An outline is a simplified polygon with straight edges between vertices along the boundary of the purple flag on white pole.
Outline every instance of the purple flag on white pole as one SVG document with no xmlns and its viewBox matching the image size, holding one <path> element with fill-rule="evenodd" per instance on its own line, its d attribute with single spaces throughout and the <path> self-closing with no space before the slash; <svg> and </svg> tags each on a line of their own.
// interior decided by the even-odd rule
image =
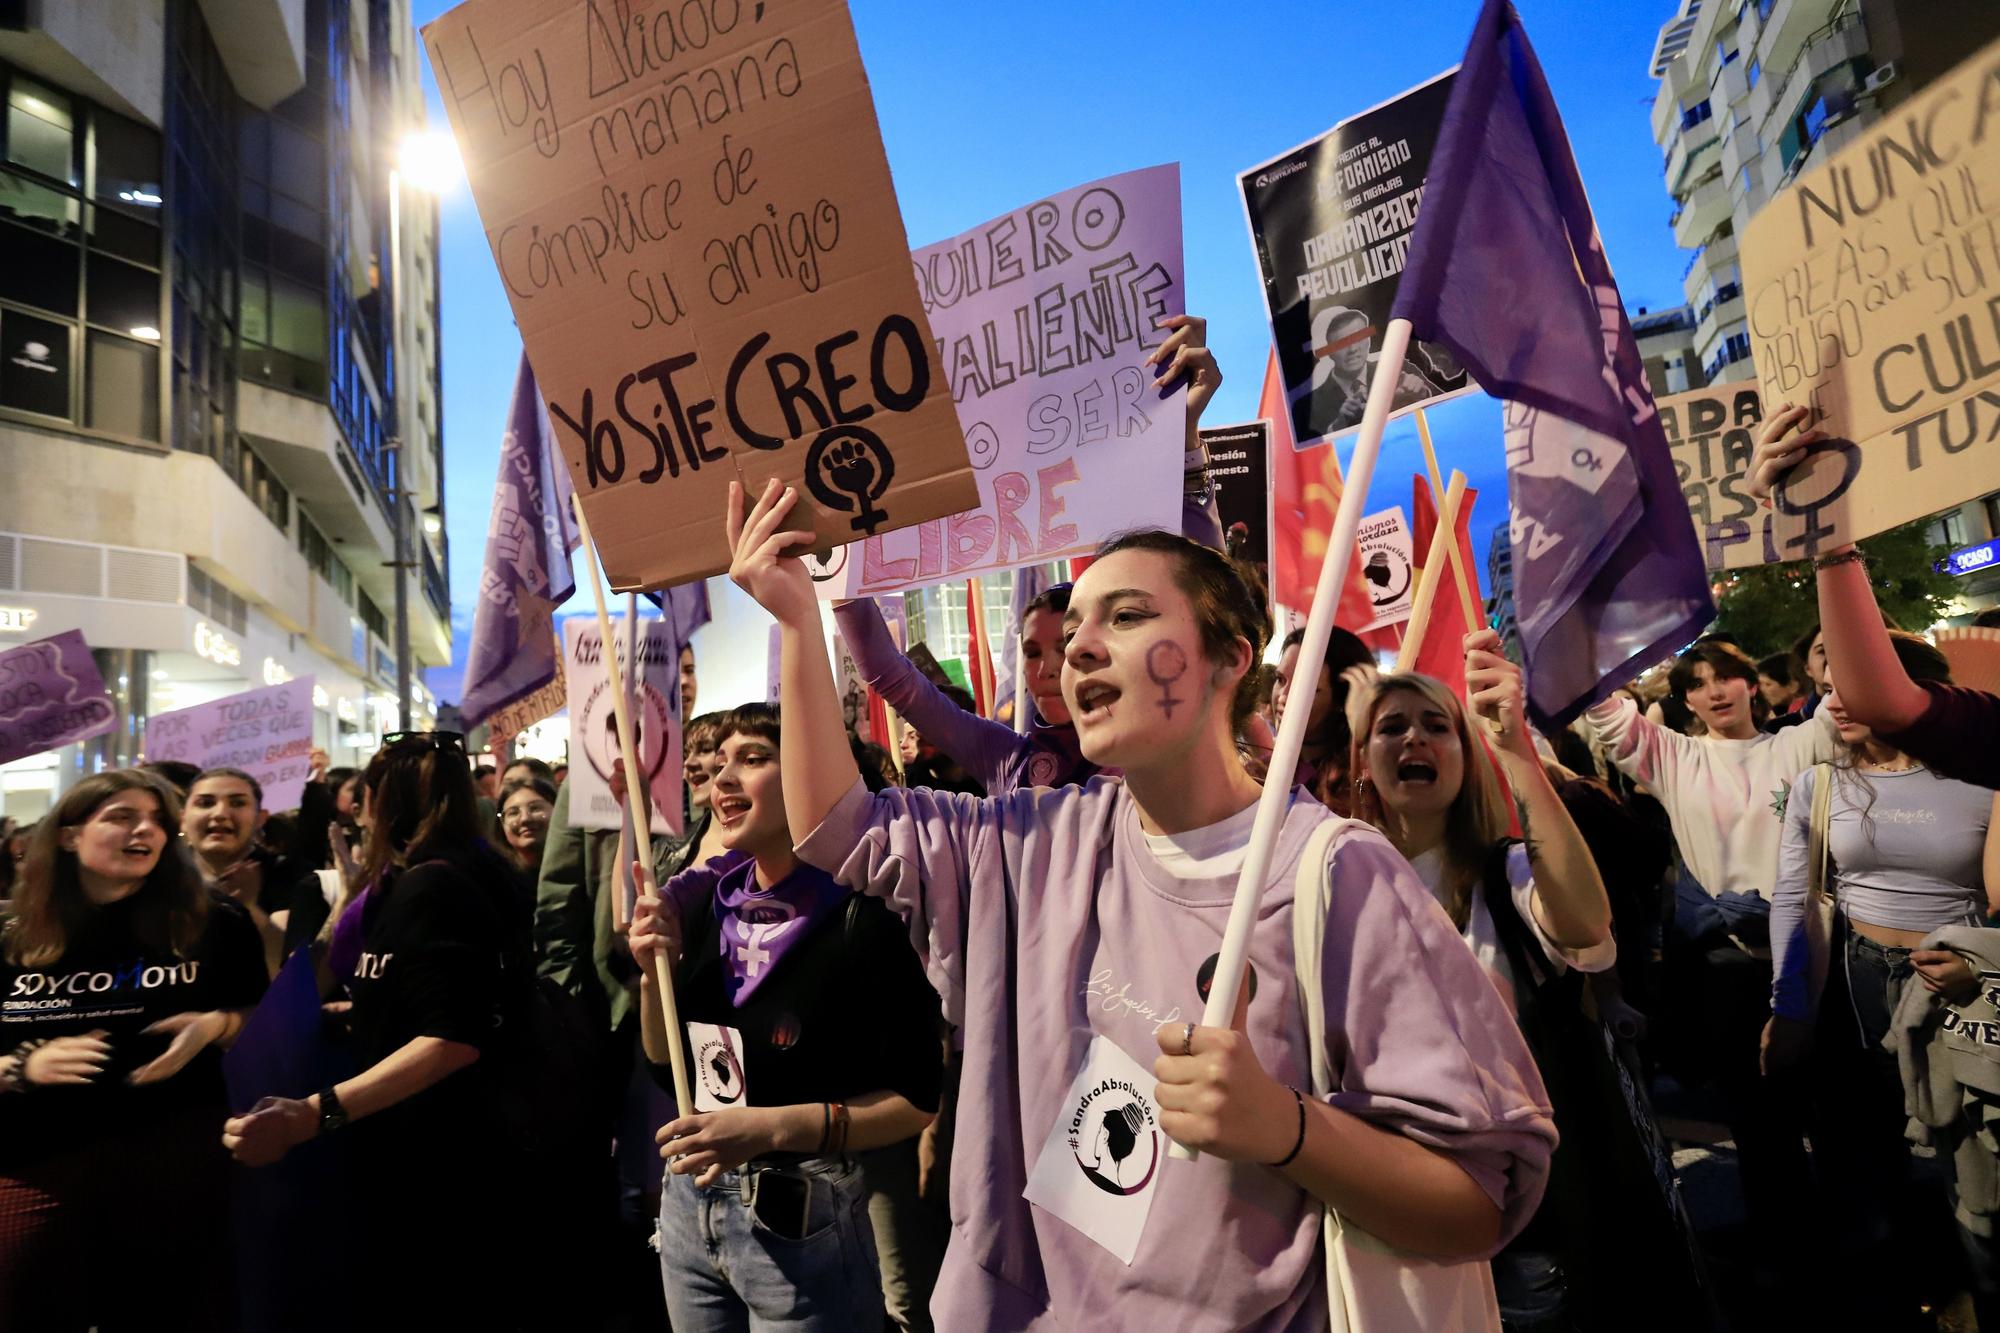
<svg viewBox="0 0 2000 1333">
<path fill-rule="evenodd" d="M 1656 661 L 1691 641 L 1715 614 L 1704 560 L 1636 348 L 1555 103 L 1517 15 L 1505 0 L 1486 0 L 1450 97 L 1392 316 L 1410 320 L 1415 339 L 1448 345 L 1489 394 L 1504 399 L 1516 604 L 1526 660 L 1529 711 L 1542 726 L 1561 725 Z"/>
<path fill-rule="evenodd" d="M 554 447 L 547 412 L 525 353 L 521 358 L 505 433 L 460 708 L 468 727 L 551 682 L 559 669 L 552 614 L 576 589 L 569 555 L 580 542 L 570 505 L 571 480 Z"/>
</svg>

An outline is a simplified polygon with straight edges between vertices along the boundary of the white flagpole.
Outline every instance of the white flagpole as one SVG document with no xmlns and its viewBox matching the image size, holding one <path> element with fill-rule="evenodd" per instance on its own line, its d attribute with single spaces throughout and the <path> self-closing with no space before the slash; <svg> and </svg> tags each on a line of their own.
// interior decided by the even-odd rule
<svg viewBox="0 0 2000 1333">
<path fill-rule="evenodd" d="M 1289 808 L 1292 778 L 1301 753 L 1309 709 L 1291 708 L 1282 719 L 1210 989 L 1200 1022 L 1204 1027 L 1229 1027 L 1244 979 L 1249 941 L 1277 838 Z M 1398 319 L 1389 322 L 1374 373 L 1355 452 L 1347 474 L 1299 652 L 1300 662 L 1317 663 L 1324 659 L 1381 442 L 1411 338 L 1411 323 Z M 1195 1158 L 1195 1151 L 1175 1143 L 1171 1154 L 1184 1160 Z"/>
<path fill-rule="evenodd" d="M 592 534 L 579 497 L 571 496 L 590 576 L 600 634 L 601 648 L 627 782 L 627 800 L 638 849 L 638 860 L 647 867 L 653 866 L 649 821 L 645 818 L 633 728 L 605 596 L 604 583 Z M 678 1115 L 690 1115 L 693 1106 L 672 975 L 666 955 L 662 952 L 655 955 L 655 981 L 667 1033 Z"/>
</svg>

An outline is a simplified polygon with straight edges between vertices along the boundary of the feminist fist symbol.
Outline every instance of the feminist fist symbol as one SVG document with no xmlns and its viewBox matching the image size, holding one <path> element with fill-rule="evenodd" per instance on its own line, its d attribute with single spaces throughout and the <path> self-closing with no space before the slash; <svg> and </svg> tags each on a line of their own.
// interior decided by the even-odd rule
<svg viewBox="0 0 2000 1333">
<path fill-rule="evenodd" d="M 805 463 L 805 482 L 816 498 L 836 510 L 857 514 L 850 524 L 855 531 L 873 535 L 889 515 L 874 504 L 885 493 L 894 475 L 894 459 L 880 439 L 871 431 L 847 424 L 822 432 L 809 447 Z"/>
<path fill-rule="evenodd" d="M 1187 653 L 1179 644 L 1169 640 L 1161 640 L 1152 645 L 1147 654 L 1146 667 L 1148 675 L 1153 682 L 1161 687 L 1162 692 L 1159 702 L 1167 717 L 1171 718 L 1175 707 L 1185 700 L 1172 694 L 1172 685 L 1186 673 L 1188 665 Z"/>
</svg>

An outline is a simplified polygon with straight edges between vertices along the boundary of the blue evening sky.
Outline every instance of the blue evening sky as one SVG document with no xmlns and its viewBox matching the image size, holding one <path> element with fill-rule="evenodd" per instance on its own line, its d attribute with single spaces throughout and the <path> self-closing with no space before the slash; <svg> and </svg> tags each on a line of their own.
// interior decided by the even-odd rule
<svg viewBox="0 0 2000 1333">
<path fill-rule="evenodd" d="M 1270 338 L 1236 181 L 1236 173 L 1313 137 L 1341 119 L 1425 80 L 1461 59 L 1477 0 L 1436 0 L 1424 5 L 1243 0 L 1224 6 L 1084 0 L 962 4 L 912 0 L 850 0 L 910 241 L 917 247 L 1074 184 L 1163 161 L 1181 163 L 1189 308 L 1205 317 L 1226 380 L 1204 421 L 1215 425 L 1254 417 Z M 1650 137 L 1651 51 L 1672 4 L 1595 0 L 1516 0 L 1559 102 L 1628 308 L 1678 305 L 1686 255 L 1673 245 L 1660 153 Z M 443 361 L 446 485 L 457 665 L 429 676 L 443 698 L 455 701 L 477 588 L 503 423 L 520 343 L 469 193 L 462 187 L 443 202 Z M 1489 531 L 1506 516 L 1498 405 L 1473 396 L 1431 414 L 1443 466 L 1462 468 L 1481 492 L 1474 514 L 1474 544 L 1483 562 Z M 1370 495 L 1369 511 L 1410 502 L 1410 474 L 1423 466 L 1412 425 L 1392 425 Z M 449 0 L 414 0 L 419 25 L 452 7 Z M 446 123 L 429 70 L 424 78 L 436 125 Z"/>
</svg>

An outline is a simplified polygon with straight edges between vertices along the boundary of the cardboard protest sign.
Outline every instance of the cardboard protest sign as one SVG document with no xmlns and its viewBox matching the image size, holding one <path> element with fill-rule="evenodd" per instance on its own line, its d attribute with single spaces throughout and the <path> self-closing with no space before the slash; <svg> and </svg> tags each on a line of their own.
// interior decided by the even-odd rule
<svg viewBox="0 0 2000 1333">
<path fill-rule="evenodd" d="M 1348 120 L 1302 146 L 1240 173 L 1239 184 L 1258 261 L 1296 448 L 1305 449 L 1359 426 L 1378 345 L 1388 323 L 1454 76 L 1451 71 Z M 1413 342 L 1393 403 L 1398 413 L 1474 388 L 1465 370 L 1442 345 Z"/>
<path fill-rule="evenodd" d="M 1655 400 L 1665 434 L 1671 446 L 1675 470 L 1711 570 L 1752 566 L 1800 556 L 1779 554 L 1776 526 L 1783 521 L 1774 508 L 1760 507 L 1744 488 L 1763 414 L 1756 382 L 1723 383 Z"/>
<path fill-rule="evenodd" d="M 843 0 L 468 0 L 423 29 L 426 45 L 496 263 L 608 575 L 617 590 L 661 587 L 727 568 L 723 523 L 727 483 L 740 478 L 754 494 L 773 476 L 800 487 L 799 522 L 811 521 L 829 545 L 965 509 L 978 496 L 908 261 L 908 246 L 850 18 Z"/>
<path fill-rule="evenodd" d="M 1412 613 L 1415 594 L 1415 543 L 1400 506 L 1363 517 L 1357 531 L 1358 549 L 1357 556 L 1375 616 L 1364 629 L 1372 630 L 1407 621 Z"/>
<path fill-rule="evenodd" d="M 1224 535 L 1225 552 L 1233 559 L 1256 570 L 1260 585 L 1268 590 L 1272 535 L 1271 422 L 1260 421 L 1201 429 L 1199 433 L 1209 460 L 1206 474 L 1213 488 L 1216 509 Z"/>
<path fill-rule="evenodd" d="M 682 832 L 682 720 L 680 716 L 679 651 L 671 626 L 661 619 L 643 619 L 638 638 L 639 668 L 636 675 L 626 659 L 626 633 L 623 616 L 613 616 L 614 648 L 624 681 L 635 698 L 632 725 L 635 750 L 650 793 L 653 833 Z M 563 656 L 570 724 L 570 820 L 574 827 L 612 830 L 622 827 L 625 805 L 613 797 L 608 781 L 620 754 L 613 698 L 601 652 L 600 630 L 593 616 L 573 616 L 564 621 Z"/>
<path fill-rule="evenodd" d="M 1146 357 L 1168 337 L 1157 321 L 1185 309 L 1178 166 L 1166 165 L 1122 174 L 1063 191 L 913 253 L 916 280 L 978 480 L 978 504 L 964 512 L 854 544 L 821 564 L 823 596 L 856 597 L 1089 553 L 1105 535 L 1134 527 L 1178 525 L 1181 478 L 1171 463 L 1185 448 L 1185 390 L 1155 391 Z"/>
<path fill-rule="evenodd" d="M 313 676 L 307 675 L 273 686 L 253 690 L 150 717 L 143 732 L 146 761 L 177 760 L 200 768 L 231 767 L 249 773 L 262 786 L 264 810 L 276 812 L 298 808 L 310 770 L 313 745 Z"/>
<path fill-rule="evenodd" d="M 1776 490 L 1770 547 L 1781 561 L 1805 558 L 1986 493 L 2000 472 L 2000 249 L 2000 138 L 1991 122 L 1991 90 L 2000 76 L 2000 43 L 1993 43 L 1910 99 L 1830 158 L 1805 172 L 1753 217 L 1741 240 L 1741 259 L 1751 346 L 1765 405 L 1811 404 L 1830 437 Z"/>
<path fill-rule="evenodd" d="M 0 652 L 0 764 L 109 732 L 116 724 L 116 711 L 81 632 L 73 630 Z"/>
<path fill-rule="evenodd" d="M 496 746 L 511 740 L 533 725 L 554 715 L 565 707 L 567 700 L 566 682 L 562 673 L 558 672 L 547 684 L 516 701 L 492 713 L 486 720 L 490 742 Z M 561 660 L 561 645 L 558 639 L 555 644 L 556 659 Z"/>
</svg>

